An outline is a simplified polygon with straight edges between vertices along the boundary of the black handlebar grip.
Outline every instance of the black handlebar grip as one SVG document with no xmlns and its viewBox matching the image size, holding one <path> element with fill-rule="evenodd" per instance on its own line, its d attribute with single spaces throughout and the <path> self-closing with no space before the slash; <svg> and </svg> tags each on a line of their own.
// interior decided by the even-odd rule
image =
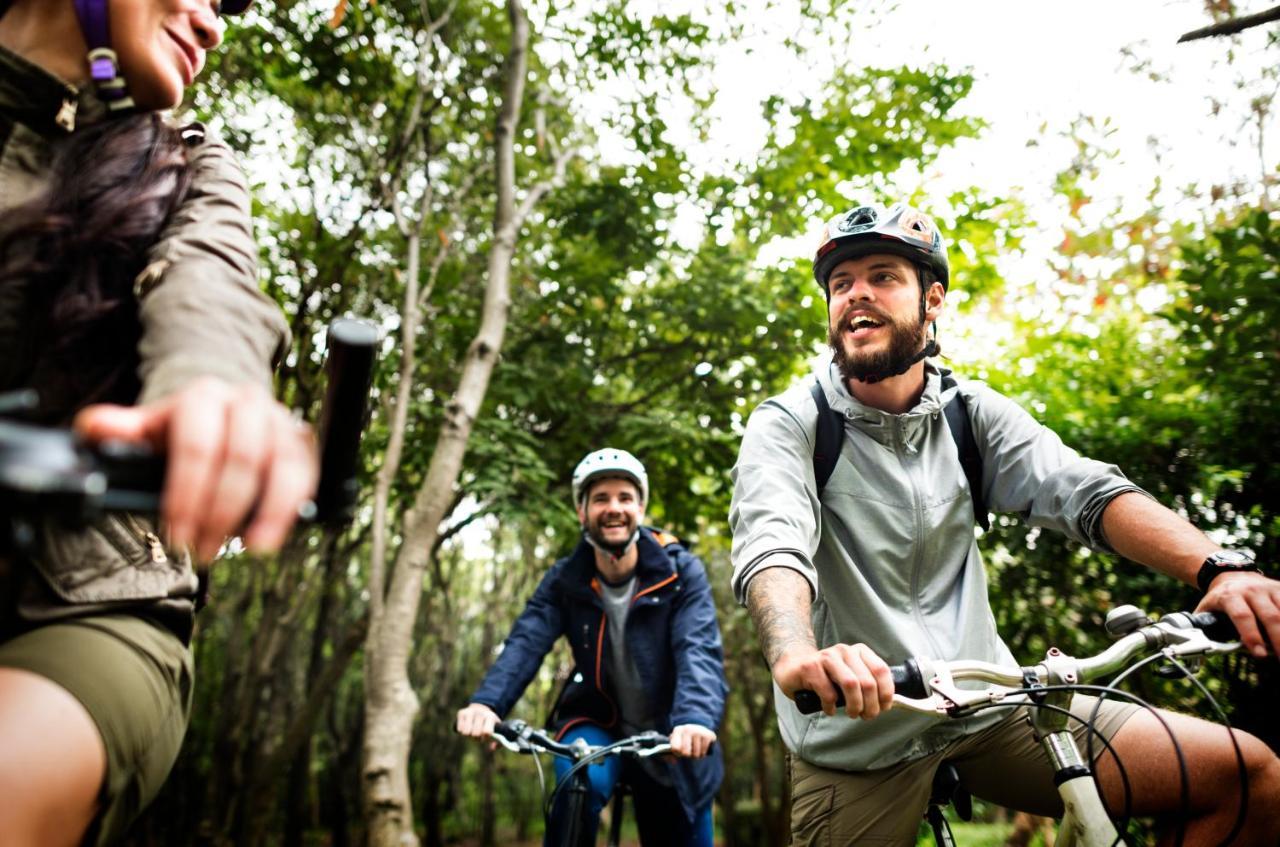
<svg viewBox="0 0 1280 847">
<path fill-rule="evenodd" d="M 498 735 L 510 741 L 519 741 L 521 737 L 521 733 L 523 726 L 514 726 L 511 722 L 503 721 L 495 725 L 493 730 L 493 734 Z"/>
<path fill-rule="evenodd" d="M 1202 629 L 1210 639 L 1221 642 L 1239 641 L 1239 633 L 1228 615 L 1221 612 L 1208 611 L 1190 614 L 1192 621 L 1198 628 Z"/>
<path fill-rule="evenodd" d="M 336 320 L 330 325 L 327 338 L 327 387 L 319 424 L 320 450 L 320 470 L 315 501 L 317 522 L 340 526 L 350 520 L 358 495 L 358 464 L 360 440 L 365 421 L 379 332 L 371 322 L 345 318 Z"/>
<path fill-rule="evenodd" d="M 104 441 L 93 448 L 98 468 L 106 475 L 107 489 L 101 497 L 101 507 L 108 511 L 132 511 L 154 514 L 159 513 L 167 466 L 167 458 L 144 443 L 116 441 Z"/>
<path fill-rule="evenodd" d="M 890 666 L 890 671 L 895 687 L 895 693 L 914 699 L 922 699 L 928 697 L 928 691 L 918 664 L 915 659 L 909 659 L 901 665 Z M 800 690 L 795 693 L 794 701 L 801 714 L 812 714 L 821 710 L 821 701 L 817 694 L 810 690 Z M 842 691 L 837 690 L 836 707 L 843 708 L 846 702 Z"/>
<path fill-rule="evenodd" d="M 914 658 L 909 658 L 902 665 L 890 667 L 895 687 L 895 693 L 913 699 L 926 699 L 930 693 L 918 663 Z"/>
</svg>

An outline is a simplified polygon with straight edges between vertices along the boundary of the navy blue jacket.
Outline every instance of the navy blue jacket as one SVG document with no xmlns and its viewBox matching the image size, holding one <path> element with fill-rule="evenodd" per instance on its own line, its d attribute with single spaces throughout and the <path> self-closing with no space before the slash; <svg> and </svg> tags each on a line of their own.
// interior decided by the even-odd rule
<svg viewBox="0 0 1280 847">
<path fill-rule="evenodd" d="M 715 730 L 721 721 L 728 688 L 723 671 L 723 650 L 713 600 L 703 564 L 672 537 L 643 527 L 638 538 L 637 586 L 625 627 L 628 649 L 645 690 L 651 692 L 653 713 L 659 716 L 657 730 L 668 734 L 674 726 L 693 723 Z M 559 696 L 547 724 L 560 735 L 572 726 L 587 721 L 608 729 L 617 727 L 619 715 L 607 669 L 608 627 L 596 577 L 594 550 L 585 540 L 548 571 L 509 633 L 501 652 L 470 701 L 485 704 L 504 718 L 537 672 L 544 657 L 561 635 L 569 638 L 576 666 Z M 689 819 L 710 803 L 723 777 L 723 765 L 718 744 L 703 759 L 680 759 L 672 763 L 671 778 Z"/>
</svg>

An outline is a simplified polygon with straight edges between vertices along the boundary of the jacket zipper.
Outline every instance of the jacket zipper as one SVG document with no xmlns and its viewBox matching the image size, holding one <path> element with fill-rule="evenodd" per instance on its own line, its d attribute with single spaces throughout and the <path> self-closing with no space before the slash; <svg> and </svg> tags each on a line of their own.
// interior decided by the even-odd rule
<svg viewBox="0 0 1280 847">
<path fill-rule="evenodd" d="M 151 562 L 155 564 L 161 564 L 167 562 L 167 555 L 161 539 L 153 532 L 148 530 L 140 524 L 134 515 L 125 512 L 123 516 L 123 521 L 126 525 L 138 538 L 144 542 L 149 551 Z"/>
<path fill-rule="evenodd" d="M 77 108 L 77 101 L 70 97 L 66 97 L 54 119 L 56 124 L 64 130 L 69 133 L 74 131 L 76 124 Z"/>
<path fill-rule="evenodd" d="M 913 500 L 913 518 L 915 529 L 913 542 L 914 550 L 910 581 L 910 595 L 911 611 L 921 632 L 929 642 L 935 655 L 945 655 L 935 643 L 920 609 L 919 597 L 920 575 L 924 558 L 924 541 L 926 529 L 925 525 L 923 501 L 917 479 L 918 469 L 910 464 L 906 455 L 908 453 L 902 418 L 894 420 L 895 447 L 899 460 L 905 471 L 911 487 Z M 914 455 L 919 456 L 918 450 Z"/>
</svg>

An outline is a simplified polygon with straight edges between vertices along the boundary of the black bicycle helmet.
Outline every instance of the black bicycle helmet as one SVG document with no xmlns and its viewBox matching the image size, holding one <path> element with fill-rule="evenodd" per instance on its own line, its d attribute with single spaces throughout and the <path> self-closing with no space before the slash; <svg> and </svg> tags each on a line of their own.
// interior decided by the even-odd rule
<svg viewBox="0 0 1280 847">
<path fill-rule="evenodd" d="M 814 277 L 826 293 L 829 275 L 837 265 L 846 260 L 876 253 L 889 253 L 926 266 L 935 274 L 945 290 L 949 287 L 949 267 L 946 244 L 931 218 L 907 204 L 899 203 L 886 210 L 879 205 L 861 205 L 832 219 L 825 225 L 813 262 Z"/>
</svg>

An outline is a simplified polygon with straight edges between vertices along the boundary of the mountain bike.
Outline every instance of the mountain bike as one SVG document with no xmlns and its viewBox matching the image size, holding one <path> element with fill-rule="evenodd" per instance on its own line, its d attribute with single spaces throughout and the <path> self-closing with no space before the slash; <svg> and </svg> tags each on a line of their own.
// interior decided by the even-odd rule
<svg viewBox="0 0 1280 847">
<path fill-rule="evenodd" d="M 1225 713 L 1194 675 L 1208 655 L 1231 653 L 1241 647 L 1234 627 L 1224 614 L 1175 612 L 1154 620 L 1133 605 L 1114 608 L 1106 617 L 1106 630 L 1117 642 L 1096 655 L 1077 659 L 1051 647 L 1042 663 L 1015 669 L 977 660 L 938 661 L 917 657 L 890 668 L 895 687 L 894 706 L 951 720 L 968 717 L 988 709 L 1018 705 L 1029 707 L 1032 727 L 1055 772 L 1055 781 L 1065 809 L 1059 825 L 1056 847 L 1104 847 L 1127 843 L 1123 829 L 1129 818 L 1130 793 L 1128 777 L 1117 758 L 1126 798 L 1119 829 L 1101 798 L 1092 770 L 1095 709 L 1090 718 L 1089 748 L 1083 756 L 1069 728 L 1071 700 L 1077 692 L 1128 699 L 1149 710 L 1153 707 L 1117 687 L 1123 680 L 1147 665 L 1163 661 L 1158 673 L 1190 679 L 1215 710 L 1222 723 L 1227 724 Z M 952 768 L 944 765 L 936 779 L 926 815 L 939 847 L 956 844 L 940 808 L 958 795 L 957 807 L 967 804 L 967 794 L 957 790 L 959 781 Z M 1248 798 L 1244 756 L 1232 735 L 1242 788 L 1240 807 L 1233 830 L 1224 843 L 1232 842 L 1245 822 Z M 797 691 L 794 701 L 801 712 L 809 715 L 822 709 L 816 692 Z M 1183 807 L 1188 806 L 1189 778 L 1181 749 L 1170 731 L 1180 768 Z M 964 680 L 990 683 L 984 688 L 960 688 Z M 1105 685 L 1089 684 L 1114 674 L 1115 678 Z M 845 705 L 841 694 L 836 705 Z M 1180 828 L 1176 843 L 1183 841 Z"/>
<path fill-rule="evenodd" d="M 123 442 L 86 443 L 68 429 L 40 427 L 0 417 L 0 521 L 7 519 L 8 527 L 0 523 L 0 531 L 20 550 L 35 544 L 37 520 L 49 516 L 70 527 L 84 527 L 107 513 L 131 512 L 159 514 L 166 469 L 165 457 L 146 446 Z M 378 335 L 371 323 L 341 318 L 328 327 L 327 386 L 319 423 L 320 471 L 315 498 L 299 508 L 299 521 L 340 526 L 348 521 L 356 500 L 358 451 L 366 414 Z M 0 395 L 0 416 L 19 417 L 38 402 L 34 391 L 24 390 Z"/>
<path fill-rule="evenodd" d="M 545 777 L 538 754 L 545 752 L 572 762 L 571 768 L 546 797 L 543 810 L 547 832 L 551 831 L 553 809 L 563 794 L 566 804 L 565 811 L 566 829 L 560 842 L 563 847 L 588 847 L 592 843 L 587 840 L 590 786 L 586 767 L 609 756 L 620 755 L 642 759 L 669 753 L 671 749 L 668 737 L 652 731 L 622 738 L 607 745 L 592 746 L 580 739 L 566 745 L 519 719 L 499 722 L 491 735 L 494 739 L 511 752 L 533 755 L 542 793 L 546 795 Z M 618 847 L 621 835 L 622 814 L 621 795 L 615 792 L 608 839 L 608 847 Z"/>
</svg>

